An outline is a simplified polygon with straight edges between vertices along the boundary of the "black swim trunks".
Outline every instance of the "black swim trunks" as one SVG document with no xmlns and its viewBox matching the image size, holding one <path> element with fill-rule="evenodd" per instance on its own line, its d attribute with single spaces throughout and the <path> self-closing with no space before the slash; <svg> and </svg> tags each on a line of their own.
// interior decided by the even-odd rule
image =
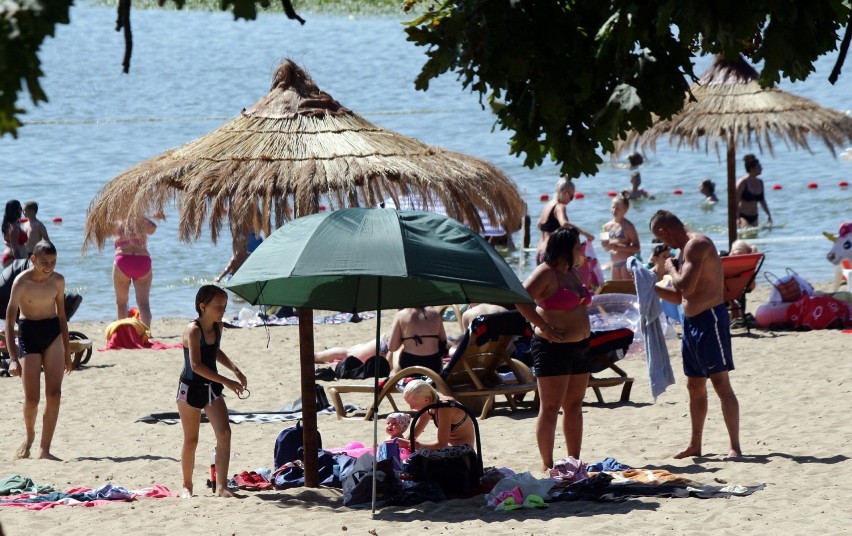
<svg viewBox="0 0 852 536">
<path fill-rule="evenodd" d="M 595 363 L 589 357 L 589 339 L 576 342 L 554 343 L 534 335 L 531 341 L 530 349 L 533 362 L 533 370 L 536 376 L 554 376 L 589 373 Z"/>
<path fill-rule="evenodd" d="M 204 384 L 188 384 L 180 381 L 176 398 L 197 409 L 202 409 L 211 404 L 217 399 L 222 397 L 224 388 L 223 384 L 216 382 L 211 382 Z"/>
<path fill-rule="evenodd" d="M 61 329 L 58 317 L 37 320 L 33 320 L 24 318 L 18 318 L 19 344 L 19 354 L 22 357 L 28 354 L 42 354 L 54 341 L 57 337 L 61 335 Z"/>
</svg>

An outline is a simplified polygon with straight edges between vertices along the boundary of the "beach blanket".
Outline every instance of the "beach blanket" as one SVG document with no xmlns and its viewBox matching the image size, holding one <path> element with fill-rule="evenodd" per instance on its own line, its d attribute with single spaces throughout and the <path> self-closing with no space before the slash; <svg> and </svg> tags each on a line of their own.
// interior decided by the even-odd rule
<svg viewBox="0 0 852 536">
<path fill-rule="evenodd" d="M 593 474 L 590 478 L 573 483 L 563 488 L 554 488 L 551 493 L 553 500 L 580 500 L 619 501 L 627 498 L 648 496 L 668 498 L 687 498 L 691 497 L 704 499 L 738 497 L 750 495 L 765 488 L 765 484 L 745 485 L 738 483 L 730 483 L 722 485 L 705 485 L 671 473 L 662 469 L 639 469 L 613 473 L 602 472 Z"/>
<path fill-rule="evenodd" d="M 83 487 L 72 488 L 63 493 L 58 492 L 48 493 L 25 493 L 14 497 L 0 498 L 0 506 L 20 507 L 30 510 L 45 510 L 59 505 L 93 507 L 118 501 L 123 502 L 135 501 L 138 497 L 155 498 L 175 497 L 176 495 L 163 485 L 156 485 L 138 490 L 131 490 L 109 483 L 95 489 Z"/>
<path fill-rule="evenodd" d="M 41 485 L 35 484 L 31 478 L 14 474 L 8 476 L 0 481 L 0 496 L 6 496 L 14 494 L 29 493 L 44 493 L 53 491 L 52 487 L 48 485 Z"/>
<path fill-rule="evenodd" d="M 228 421 L 233 424 L 246 423 L 284 422 L 302 419 L 302 413 L 301 408 L 296 410 L 284 408 L 281 410 L 246 412 L 241 412 L 228 410 Z M 164 412 L 162 413 L 154 413 L 140 417 L 135 421 L 151 424 L 159 423 L 170 424 L 176 424 L 180 422 L 180 418 L 178 412 Z M 317 411 L 317 415 L 334 415 L 335 411 L 333 407 L 328 407 Z M 347 413 L 359 410 L 360 409 L 356 406 L 347 403 L 344 407 Z M 202 412 L 201 417 L 202 422 L 208 422 L 206 414 Z"/>
</svg>

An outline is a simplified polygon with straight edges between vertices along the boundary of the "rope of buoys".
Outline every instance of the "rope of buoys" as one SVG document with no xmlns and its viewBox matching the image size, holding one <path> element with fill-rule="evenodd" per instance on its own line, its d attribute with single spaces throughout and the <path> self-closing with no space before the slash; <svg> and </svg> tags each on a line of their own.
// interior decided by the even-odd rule
<svg viewBox="0 0 852 536">
<path fill-rule="evenodd" d="M 780 184 L 774 184 L 772 188 L 774 190 L 782 190 L 782 185 Z"/>
<path fill-rule="evenodd" d="M 849 186 L 849 182 L 847 181 L 840 181 L 838 184 L 839 187 L 844 188 L 848 187 Z"/>
<path fill-rule="evenodd" d="M 673 189 L 673 194 L 676 195 L 681 195 L 683 194 L 683 190 L 679 189 L 675 189 L 674 191 Z"/>
<path fill-rule="evenodd" d="M 586 196 L 581 192 L 576 192 L 574 196 L 574 199 L 582 199 Z"/>
<path fill-rule="evenodd" d="M 807 184 L 807 188 L 811 189 L 815 189 L 818 188 L 818 184 L 815 182 L 810 182 Z"/>
<path fill-rule="evenodd" d="M 618 195 L 617 192 L 613 191 L 608 191 L 607 194 L 608 197 L 615 197 Z"/>
<path fill-rule="evenodd" d="M 549 194 L 541 194 L 540 199 L 541 202 L 547 202 L 549 199 Z"/>
<path fill-rule="evenodd" d="M 52 219 L 53 223 L 61 223 L 63 222 L 63 218 L 58 216 Z"/>
</svg>

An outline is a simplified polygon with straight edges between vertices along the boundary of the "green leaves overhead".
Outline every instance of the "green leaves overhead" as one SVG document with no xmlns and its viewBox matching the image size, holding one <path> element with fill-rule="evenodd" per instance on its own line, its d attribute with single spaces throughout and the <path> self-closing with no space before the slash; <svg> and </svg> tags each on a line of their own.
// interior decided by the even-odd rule
<svg viewBox="0 0 852 536">
<path fill-rule="evenodd" d="M 33 103 L 46 102 L 47 98 L 38 80 L 42 77 L 41 64 L 38 53 L 45 38 L 54 34 L 56 24 L 67 24 L 69 20 L 68 15 L 72 0 L 6 0 L 0 4 L 0 135 L 10 133 L 14 135 L 21 124 L 18 116 L 25 112 L 16 105 L 17 96 L 25 86 Z"/>
<path fill-rule="evenodd" d="M 692 64 L 696 53 L 743 53 L 765 64 L 760 82 L 769 86 L 784 76 L 796 81 L 809 75 L 818 56 L 835 49 L 840 29 L 849 22 L 850 3 L 834 0 L 810 2 L 755 0 L 749 2 L 676 0 L 617 1 L 586 0 L 508 0 L 480 2 L 422 0 L 426 12 L 407 26 L 408 40 L 426 48 L 428 58 L 415 82 L 419 89 L 427 89 L 430 80 L 446 72 L 456 72 L 463 87 L 478 93 L 492 105 L 499 127 L 513 132 L 510 153 L 523 157 L 525 165 L 534 167 L 548 158 L 560 164 L 563 172 L 573 176 L 595 173 L 602 161 L 599 153 L 612 151 L 614 142 L 632 129 L 647 129 L 655 115 L 666 118 L 682 109 L 690 83 L 696 79 Z"/>
</svg>

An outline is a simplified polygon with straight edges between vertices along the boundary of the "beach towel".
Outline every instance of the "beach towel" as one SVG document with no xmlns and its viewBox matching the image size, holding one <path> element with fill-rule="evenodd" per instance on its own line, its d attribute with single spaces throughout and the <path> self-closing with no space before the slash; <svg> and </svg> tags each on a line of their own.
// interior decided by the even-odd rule
<svg viewBox="0 0 852 536">
<path fill-rule="evenodd" d="M 661 322 L 662 309 L 654 288 L 656 283 L 655 275 L 633 256 L 627 259 L 627 267 L 633 272 L 640 308 L 640 331 L 643 337 L 651 394 L 655 401 L 669 386 L 674 384 L 675 380 L 666 344 Z"/>
<path fill-rule="evenodd" d="M 107 343 L 105 347 L 97 349 L 101 351 L 120 349 L 147 349 L 160 350 L 176 348 L 182 348 L 182 344 L 166 344 L 150 340 L 151 335 L 148 326 L 135 318 L 125 318 L 110 323 L 105 330 L 105 335 Z"/>
</svg>

